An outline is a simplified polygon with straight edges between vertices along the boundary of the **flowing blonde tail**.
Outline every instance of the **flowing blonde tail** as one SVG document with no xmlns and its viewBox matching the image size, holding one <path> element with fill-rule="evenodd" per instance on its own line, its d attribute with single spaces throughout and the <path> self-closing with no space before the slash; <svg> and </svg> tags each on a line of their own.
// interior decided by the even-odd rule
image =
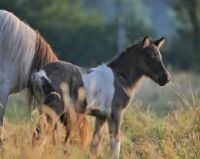
<svg viewBox="0 0 200 159">
<path fill-rule="evenodd" d="M 70 144 L 74 143 L 80 145 L 80 146 L 82 149 L 89 143 L 90 131 L 89 123 L 88 123 L 86 118 L 84 114 L 79 114 L 80 103 L 82 103 L 84 99 L 84 90 L 80 88 L 78 91 L 78 99 L 76 104 L 74 105 L 71 101 L 69 94 L 69 89 L 67 85 L 62 83 L 61 88 L 63 92 L 63 96 L 66 112 L 65 110 L 64 118 L 66 129 L 67 130 L 66 135 L 65 142 L 70 142 Z M 78 141 L 77 139 L 78 137 Z"/>
<path fill-rule="evenodd" d="M 69 142 L 70 144 L 74 144 L 79 145 L 81 149 L 84 149 L 89 143 L 91 135 L 90 127 L 85 115 L 83 115 L 76 113 L 76 117 L 75 120 L 71 118 L 70 112 L 65 114 L 66 126 L 66 135 L 65 142 Z"/>
<path fill-rule="evenodd" d="M 87 120 L 85 115 L 78 114 L 77 119 L 77 126 L 79 134 L 80 145 L 82 149 L 86 147 L 89 143 L 91 135 L 90 126 Z"/>
</svg>

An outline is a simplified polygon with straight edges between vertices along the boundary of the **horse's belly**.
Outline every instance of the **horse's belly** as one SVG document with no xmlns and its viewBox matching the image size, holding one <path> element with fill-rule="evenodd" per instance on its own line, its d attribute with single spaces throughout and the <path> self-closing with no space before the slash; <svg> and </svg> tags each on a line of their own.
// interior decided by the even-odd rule
<svg viewBox="0 0 200 159">
<path fill-rule="evenodd" d="M 90 92 L 90 90 L 86 89 L 87 94 L 86 92 L 87 108 L 85 109 L 94 110 L 98 110 L 102 113 L 106 114 L 110 114 L 111 110 L 112 102 L 112 98 L 111 93 L 112 95 L 112 90 L 111 90 L 107 92 L 104 92 L 106 91 L 100 89 L 96 89 L 94 92 Z"/>
</svg>

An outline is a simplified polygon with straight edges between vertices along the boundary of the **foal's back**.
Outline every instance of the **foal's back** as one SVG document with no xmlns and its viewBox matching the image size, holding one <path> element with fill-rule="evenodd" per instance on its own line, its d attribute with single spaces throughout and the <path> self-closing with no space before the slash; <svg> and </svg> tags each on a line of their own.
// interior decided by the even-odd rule
<svg viewBox="0 0 200 159">
<path fill-rule="evenodd" d="M 44 65 L 40 70 L 40 71 L 34 73 L 31 80 L 33 85 L 33 91 L 36 95 L 39 92 L 38 96 L 43 96 L 41 97 L 43 98 L 39 97 L 39 101 L 43 104 L 44 100 L 48 94 L 52 92 L 56 92 L 60 94 L 62 98 L 62 91 L 61 84 L 63 84 L 63 83 L 67 85 L 69 89 L 69 94 L 74 103 L 77 98 L 78 94 L 78 89 L 83 86 L 82 78 L 78 67 L 70 63 L 59 61 L 56 62 L 54 62 Z"/>
<path fill-rule="evenodd" d="M 69 88 L 71 84 L 72 85 L 80 85 L 82 82 L 82 78 L 79 70 L 78 67 L 70 63 L 64 62 L 58 61 L 60 62 L 56 62 L 50 63 L 44 66 L 41 70 L 45 70 L 47 77 L 50 78 L 52 85 L 53 86 L 55 91 L 59 91 L 60 89 L 60 85 L 63 83 L 67 84 Z"/>
</svg>

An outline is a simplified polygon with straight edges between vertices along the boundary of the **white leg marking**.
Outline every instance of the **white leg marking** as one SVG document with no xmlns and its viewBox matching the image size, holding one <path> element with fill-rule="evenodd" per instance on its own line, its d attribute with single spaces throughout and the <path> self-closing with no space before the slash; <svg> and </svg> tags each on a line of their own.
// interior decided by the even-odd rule
<svg viewBox="0 0 200 159">
<path fill-rule="evenodd" d="M 117 142 L 117 139 L 113 137 L 111 139 L 111 148 L 113 152 L 112 159 L 119 159 L 120 150 L 121 144 L 118 140 Z"/>
</svg>

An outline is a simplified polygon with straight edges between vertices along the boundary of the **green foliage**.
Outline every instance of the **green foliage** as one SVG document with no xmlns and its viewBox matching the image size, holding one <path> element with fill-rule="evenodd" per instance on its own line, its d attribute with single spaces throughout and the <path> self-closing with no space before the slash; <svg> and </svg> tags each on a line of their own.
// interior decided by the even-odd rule
<svg viewBox="0 0 200 159">
<path fill-rule="evenodd" d="M 125 17 L 125 24 L 126 36 L 127 40 L 129 43 L 133 43 L 135 39 L 138 39 L 145 36 L 151 36 L 151 37 L 155 35 L 154 31 L 151 24 L 150 15 L 148 7 L 147 7 L 140 2 L 142 1 L 132 0 L 125 0 L 126 8 L 128 8 L 124 11 Z"/>
<path fill-rule="evenodd" d="M 168 0 L 172 3 L 169 3 L 171 7 L 175 14 L 175 18 L 174 21 L 176 24 L 176 33 L 171 43 L 171 49 L 169 50 L 170 54 L 167 55 L 169 59 L 170 62 L 177 67 L 183 69 L 187 69 L 200 70 L 199 64 L 200 56 L 199 54 L 200 50 L 200 45 L 199 47 L 200 39 L 200 4 L 198 0 L 193 0 L 189 1 L 185 0 L 172 1 Z"/>
<path fill-rule="evenodd" d="M 0 1 L 0 7 L 7 10 L 11 11 L 23 20 L 28 23 L 32 27 L 39 31 L 47 40 L 52 46 L 59 56 L 61 58 L 71 62 L 77 64 L 84 66 L 89 66 L 98 64 L 106 61 L 112 57 L 116 52 L 116 33 L 115 18 L 112 20 L 107 20 L 100 11 L 95 10 L 92 8 L 86 9 L 84 5 L 81 0 L 40 0 L 8 0 L 4 1 Z M 136 15 L 130 19 L 129 17 L 126 23 L 127 37 L 128 41 L 133 41 L 138 38 L 144 35 L 144 31 L 148 29 L 143 21 L 135 20 Z M 134 8 L 137 8 L 137 6 L 141 6 L 141 4 L 134 0 Z M 131 10 L 129 10 L 125 15 L 131 14 Z M 113 7 L 115 4 L 113 0 Z"/>
<path fill-rule="evenodd" d="M 85 11 L 84 7 L 79 0 L 74 1 L 68 0 L 59 0 L 55 1 L 51 0 L 46 0 L 42 1 L 38 0 L 31 1 L 21 0 L 16 0 L 13 5 L 13 0 L 9 0 L 5 2 L 4 1 L 0 2 L 0 7 L 12 11 L 18 16 L 25 20 L 29 24 L 34 28 L 36 28 L 42 34 L 58 53 L 62 58 L 79 64 L 86 64 L 99 63 L 108 58 L 114 51 L 115 45 L 113 45 L 114 39 L 114 33 L 113 26 L 109 24 L 106 24 L 102 17 L 97 12 L 93 11 L 89 14 Z M 89 63 L 87 62 L 92 61 Z"/>
</svg>

